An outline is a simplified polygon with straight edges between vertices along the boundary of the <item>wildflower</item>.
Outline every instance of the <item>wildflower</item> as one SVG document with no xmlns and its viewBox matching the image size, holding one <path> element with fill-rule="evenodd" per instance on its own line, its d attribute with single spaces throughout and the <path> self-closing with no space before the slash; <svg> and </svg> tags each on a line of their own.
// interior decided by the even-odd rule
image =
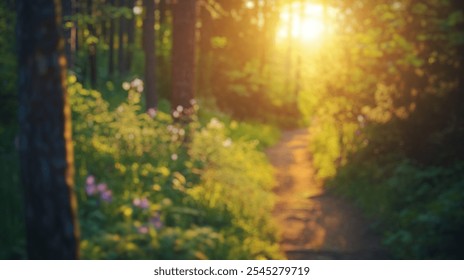
<svg viewBox="0 0 464 280">
<path fill-rule="evenodd" d="M 217 119 L 216 118 L 212 118 L 208 124 L 207 126 L 210 128 L 215 129 L 219 129 L 223 127 L 222 123 Z"/>
<path fill-rule="evenodd" d="M 130 89 L 130 84 L 127 82 L 125 82 L 122 84 L 122 88 L 127 91 Z"/>
<path fill-rule="evenodd" d="M 133 205 L 137 207 L 142 209 L 146 209 L 149 208 L 149 202 L 147 198 L 135 198 L 133 201 Z"/>
<path fill-rule="evenodd" d="M 147 234 L 149 230 L 150 229 L 146 226 L 141 226 L 137 228 L 137 231 L 141 234 Z"/>
<path fill-rule="evenodd" d="M 180 105 L 178 105 L 176 109 L 176 111 L 181 112 L 183 111 L 183 107 Z"/>
<path fill-rule="evenodd" d="M 172 160 L 175 161 L 178 159 L 178 155 L 176 154 L 172 154 L 171 157 Z"/>
<path fill-rule="evenodd" d="M 157 213 L 149 219 L 149 222 L 154 228 L 158 230 L 162 228 L 163 227 L 163 223 L 162 222 L 159 214 Z"/>
<path fill-rule="evenodd" d="M 95 184 L 95 177 L 91 175 L 89 175 L 86 179 L 86 183 L 85 190 L 87 195 L 91 196 L 97 193 L 97 188 Z"/>
<path fill-rule="evenodd" d="M 105 190 L 105 191 L 101 193 L 101 199 L 107 202 L 111 202 L 112 198 L 112 191 L 110 190 Z"/>
<path fill-rule="evenodd" d="M 97 185 L 97 188 L 98 192 L 102 193 L 106 191 L 107 191 L 107 184 L 105 183 L 101 183 Z"/>
<path fill-rule="evenodd" d="M 95 185 L 93 184 L 89 184 L 91 185 L 86 185 L 85 188 L 86 194 L 89 196 L 91 196 L 97 193 L 97 189 Z"/>
<path fill-rule="evenodd" d="M 222 142 L 224 143 L 222 143 L 224 147 L 230 147 L 232 144 L 232 140 L 229 138 L 227 138 L 227 139 Z"/>
<path fill-rule="evenodd" d="M 180 114 L 177 110 L 172 113 L 174 118 L 179 118 L 180 116 Z"/>
<path fill-rule="evenodd" d="M 135 79 L 131 82 L 131 86 L 134 88 L 136 88 L 142 86 L 143 86 L 143 81 L 141 79 L 137 78 Z"/>
<path fill-rule="evenodd" d="M 156 114 L 157 114 L 156 109 L 152 108 L 149 108 L 147 112 L 147 113 L 151 118 L 155 118 Z"/>
<path fill-rule="evenodd" d="M 95 184 L 95 177 L 91 175 L 89 175 L 86 179 L 86 185 L 91 185 Z"/>
<path fill-rule="evenodd" d="M 144 86 L 142 85 L 140 85 L 136 87 L 137 92 L 142 93 L 144 89 Z"/>
</svg>

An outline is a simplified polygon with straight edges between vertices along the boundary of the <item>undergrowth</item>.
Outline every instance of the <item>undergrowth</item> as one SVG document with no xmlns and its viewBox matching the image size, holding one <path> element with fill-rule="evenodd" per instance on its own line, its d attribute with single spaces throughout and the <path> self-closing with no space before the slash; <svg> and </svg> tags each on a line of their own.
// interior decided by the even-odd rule
<svg viewBox="0 0 464 280">
<path fill-rule="evenodd" d="M 214 117 L 202 125 L 194 115 L 188 126 L 161 111 L 142 112 L 140 104 L 139 80 L 134 80 L 127 89 L 128 99 L 112 110 L 99 92 L 85 89 L 71 77 L 69 88 L 73 113 L 73 129 L 77 177 L 76 188 L 79 204 L 79 217 L 82 235 L 81 249 L 83 258 L 90 259 L 273 259 L 282 257 L 279 252 L 275 228 L 270 216 L 273 205 L 273 196 L 271 190 L 273 183 L 272 170 L 263 153 L 256 151 L 256 141 L 249 141 L 244 137 L 234 136 L 229 128 L 233 123 L 225 124 Z M 183 108 L 178 108 L 178 114 L 182 114 Z"/>
</svg>

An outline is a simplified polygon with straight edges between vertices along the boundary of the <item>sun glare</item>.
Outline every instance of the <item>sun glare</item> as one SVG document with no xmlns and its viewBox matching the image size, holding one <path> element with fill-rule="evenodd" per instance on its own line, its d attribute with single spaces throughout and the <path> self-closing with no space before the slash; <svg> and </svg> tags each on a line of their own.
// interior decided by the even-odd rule
<svg viewBox="0 0 464 280">
<path fill-rule="evenodd" d="M 298 39 L 307 42 L 313 42 L 322 38 L 327 29 L 324 17 L 324 8 L 322 5 L 312 4 L 303 4 L 303 8 L 298 4 L 290 5 L 283 8 L 280 15 L 280 25 L 277 32 L 277 38 L 279 42 L 290 38 Z"/>
</svg>

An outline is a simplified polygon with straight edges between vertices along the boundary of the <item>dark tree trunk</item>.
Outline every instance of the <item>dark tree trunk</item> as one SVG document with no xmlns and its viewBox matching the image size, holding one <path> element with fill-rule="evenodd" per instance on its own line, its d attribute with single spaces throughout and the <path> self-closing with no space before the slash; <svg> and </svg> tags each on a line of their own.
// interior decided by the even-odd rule
<svg viewBox="0 0 464 280">
<path fill-rule="evenodd" d="M 190 101 L 194 98 L 195 84 L 194 70 L 195 68 L 195 53 L 196 9 L 196 0 L 185 0 L 183 1 L 177 1 L 173 6 L 173 37 L 172 60 L 172 106 L 174 109 L 179 105 L 185 108 L 190 108 L 191 104 Z"/>
<path fill-rule="evenodd" d="M 119 73 L 121 76 L 125 74 L 125 67 L 124 46 L 124 39 L 126 31 L 126 21 L 124 16 L 121 16 L 119 20 L 119 26 L 118 47 L 118 69 Z M 119 7 L 124 7 L 125 5 L 125 0 L 119 0 Z"/>
<path fill-rule="evenodd" d="M 155 0 L 144 0 L 145 14 L 143 25 L 143 47 L 145 55 L 145 87 L 146 109 L 155 108 L 157 107 L 158 99 L 156 89 L 156 70 L 155 37 L 155 31 L 154 27 L 155 21 Z"/>
<path fill-rule="evenodd" d="M 97 80 L 97 56 L 96 43 L 92 42 L 91 42 L 88 47 L 88 55 L 90 75 L 90 80 L 91 86 L 92 88 L 96 88 Z M 93 5 L 92 0 L 87 0 L 87 14 L 90 16 L 94 15 L 93 14 Z M 90 36 L 94 37 L 96 36 L 96 32 L 94 24 L 90 23 L 89 22 L 88 27 L 88 28 Z"/>
<path fill-rule="evenodd" d="M 113 77 L 115 64 L 114 63 L 114 49 L 115 25 L 115 21 L 112 15 L 110 15 L 111 19 L 110 18 L 109 37 L 109 59 L 108 70 L 108 74 L 110 78 Z M 115 0 L 110 0 L 110 5 L 114 7 L 115 5 Z"/>
<path fill-rule="evenodd" d="M 71 134 L 71 116 L 65 84 L 66 72 L 66 60 L 64 54 L 64 44 L 61 25 L 61 12 L 53 0 L 17 0 L 18 24 L 17 33 L 19 52 L 19 98 L 20 102 L 19 115 L 20 130 L 19 134 L 20 140 L 21 177 L 24 188 L 28 255 L 30 259 L 74 259 L 78 257 L 78 228 L 76 224 L 76 202 L 73 190 L 74 185 L 73 152 Z"/>
<path fill-rule="evenodd" d="M 213 67 L 212 66 L 212 52 L 211 48 L 212 26 L 214 25 L 212 17 L 210 12 L 205 9 L 201 9 L 199 17 L 201 21 L 200 38 L 198 46 L 199 47 L 198 56 L 199 54 L 198 61 L 199 65 L 201 65 L 201 69 L 199 69 L 197 73 L 198 89 L 202 96 L 210 96 L 212 90 L 211 86 L 212 78 L 211 80 Z"/>
<path fill-rule="evenodd" d="M 159 21 L 161 26 L 165 25 L 167 21 L 167 11 L 168 9 L 167 0 L 160 0 L 159 3 L 159 8 L 158 6 L 159 14 Z"/>
<path fill-rule="evenodd" d="M 74 50 L 76 54 L 79 50 L 79 22 L 77 18 L 74 22 L 73 36 L 74 42 Z M 73 14 L 75 15 L 79 14 L 80 11 L 79 4 L 78 0 L 73 0 Z"/>
<path fill-rule="evenodd" d="M 126 72 L 130 72 L 132 65 L 133 52 L 134 48 L 135 38 L 135 23 L 134 16 L 132 13 L 132 17 L 126 21 L 127 25 L 127 42 L 126 55 L 125 64 Z M 134 7 L 134 0 L 127 0 L 126 4 L 128 8 L 132 11 Z"/>
</svg>

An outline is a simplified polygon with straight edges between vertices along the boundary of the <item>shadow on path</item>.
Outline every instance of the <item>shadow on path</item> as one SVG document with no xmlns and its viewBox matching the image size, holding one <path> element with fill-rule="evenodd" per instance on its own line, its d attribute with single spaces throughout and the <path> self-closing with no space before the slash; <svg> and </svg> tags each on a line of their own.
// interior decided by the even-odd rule
<svg viewBox="0 0 464 280">
<path fill-rule="evenodd" d="M 309 136 L 306 129 L 297 130 L 284 132 L 280 142 L 267 150 L 267 155 L 276 170 L 277 180 L 277 185 L 275 189 L 277 200 L 273 215 L 281 230 L 281 249 L 289 259 L 386 259 L 387 255 L 380 245 L 380 239 L 370 230 L 368 221 L 363 217 L 359 210 L 354 207 L 348 202 L 331 194 L 325 193 L 322 184 L 315 179 L 315 174 L 308 151 Z"/>
</svg>

